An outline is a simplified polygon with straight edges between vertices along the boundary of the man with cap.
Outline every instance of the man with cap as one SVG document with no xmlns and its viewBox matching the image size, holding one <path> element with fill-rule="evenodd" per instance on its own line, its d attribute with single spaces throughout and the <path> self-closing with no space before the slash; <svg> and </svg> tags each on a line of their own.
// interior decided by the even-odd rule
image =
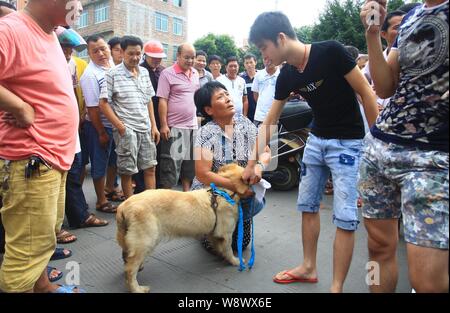
<svg viewBox="0 0 450 313">
<path fill-rule="evenodd" d="M 148 70 L 153 88 L 156 91 L 158 87 L 158 83 L 161 72 L 166 68 L 161 65 L 162 59 L 167 57 L 164 51 L 163 45 L 159 41 L 155 40 L 151 40 L 146 42 L 143 48 L 144 52 L 144 57 L 143 61 L 140 65 Z M 142 170 L 138 174 L 134 175 L 134 179 L 136 184 L 135 193 L 138 193 L 145 190 Z M 154 113 L 157 127 L 159 130 L 160 126 L 159 114 L 158 112 L 159 98 L 155 95 L 152 99 L 153 104 L 154 108 Z M 157 188 L 159 185 L 159 176 L 160 152 L 160 143 L 157 146 L 157 160 L 158 164 L 156 170 L 156 180 Z"/>
</svg>

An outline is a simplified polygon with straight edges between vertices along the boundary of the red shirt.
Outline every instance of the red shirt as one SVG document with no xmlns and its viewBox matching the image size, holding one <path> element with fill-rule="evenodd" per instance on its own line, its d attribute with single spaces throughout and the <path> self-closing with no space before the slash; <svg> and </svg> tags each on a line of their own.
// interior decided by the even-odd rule
<svg viewBox="0 0 450 313">
<path fill-rule="evenodd" d="M 0 111 L 0 158 L 11 160 L 23 160 L 35 154 L 41 157 L 55 168 L 61 170 L 69 170 L 74 158 L 79 118 L 76 98 L 73 89 L 71 76 L 61 47 L 55 34 L 46 34 L 33 19 L 24 13 L 12 13 L 0 20 L 0 84 L 12 92 L 35 109 L 35 123 L 26 129 L 17 128 L 1 121 L 1 117 L 5 113 Z"/>
</svg>

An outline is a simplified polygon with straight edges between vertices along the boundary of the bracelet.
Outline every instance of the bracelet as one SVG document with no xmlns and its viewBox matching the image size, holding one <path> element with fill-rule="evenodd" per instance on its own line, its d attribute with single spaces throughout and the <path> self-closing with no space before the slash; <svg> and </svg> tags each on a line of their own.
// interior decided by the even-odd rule
<svg viewBox="0 0 450 313">
<path fill-rule="evenodd" d="M 266 168 L 264 164 L 260 161 L 258 160 L 256 164 L 257 165 L 258 165 L 261 167 L 261 171 L 264 172 Z"/>
</svg>

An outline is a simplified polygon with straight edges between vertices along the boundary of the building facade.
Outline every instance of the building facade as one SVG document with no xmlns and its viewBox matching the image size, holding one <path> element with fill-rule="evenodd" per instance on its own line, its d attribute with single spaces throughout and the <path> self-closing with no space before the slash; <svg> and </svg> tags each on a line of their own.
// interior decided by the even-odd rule
<svg viewBox="0 0 450 313">
<path fill-rule="evenodd" d="M 165 64 L 170 66 L 176 58 L 176 52 L 179 45 L 187 40 L 187 0 L 81 0 L 83 7 L 83 12 L 80 17 L 76 30 L 86 39 L 89 35 L 98 34 L 104 36 L 106 41 L 115 36 L 133 35 L 140 38 L 145 42 L 151 39 L 159 40 L 163 44 L 167 57 Z M 87 52 L 83 51 L 80 56 L 87 57 Z"/>
</svg>

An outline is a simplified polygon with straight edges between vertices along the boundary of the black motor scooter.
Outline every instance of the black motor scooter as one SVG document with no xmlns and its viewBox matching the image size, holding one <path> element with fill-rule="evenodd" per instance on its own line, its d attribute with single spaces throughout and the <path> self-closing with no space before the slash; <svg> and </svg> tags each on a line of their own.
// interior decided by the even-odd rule
<svg viewBox="0 0 450 313">
<path fill-rule="evenodd" d="M 277 153 L 272 156 L 271 165 L 276 164 L 276 169 L 271 171 L 264 171 L 263 178 L 271 183 L 274 190 L 287 191 L 299 185 L 299 173 L 300 163 L 302 159 L 303 152 L 310 129 L 309 128 L 313 118 L 312 111 L 307 102 L 300 100 L 292 100 L 287 102 L 280 117 L 278 128 L 278 137 L 270 142 L 272 147 L 277 147 Z"/>
</svg>

